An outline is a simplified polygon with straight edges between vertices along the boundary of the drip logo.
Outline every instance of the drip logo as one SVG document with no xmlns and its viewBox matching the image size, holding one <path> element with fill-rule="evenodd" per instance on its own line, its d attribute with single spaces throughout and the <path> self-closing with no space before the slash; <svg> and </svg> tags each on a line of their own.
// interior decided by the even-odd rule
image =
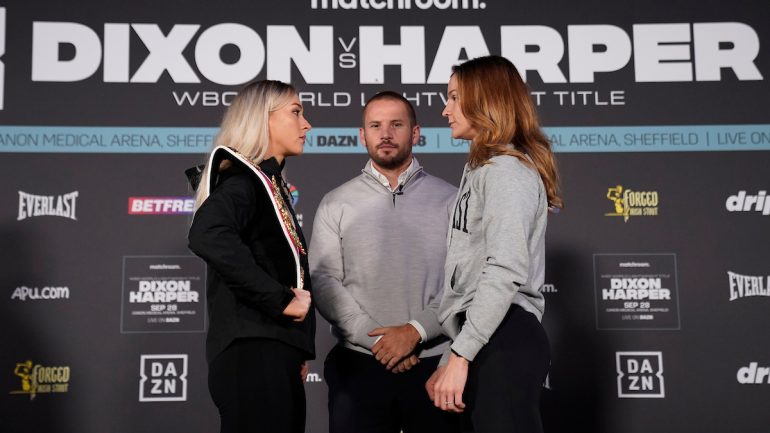
<svg viewBox="0 0 770 433">
<path fill-rule="evenodd" d="M 38 364 L 34 364 L 30 359 L 24 362 L 17 363 L 13 373 L 20 378 L 21 389 L 9 392 L 12 394 L 18 394 L 29 395 L 30 400 L 34 400 L 38 394 L 51 393 L 64 393 L 68 392 L 70 376 L 70 366 L 59 366 L 49 367 Z"/>
<path fill-rule="evenodd" d="M 607 199 L 613 202 L 614 212 L 605 213 L 605 216 L 618 216 L 623 217 L 625 223 L 632 216 L 657 216 L 658 212 L 659 196 L 657 191 L 637 191 L 626 188 L 618 184 L 617 186 L 608 188 L 608 191 L 606 195 Z"/>
<path fill-rule="evenodd" d="M 5 39 L 6 17 L 6 8 L 0 6 L 0 59 L 5 53 Z M 4 108 L 4 89 L 5 67 L 4 63 L 0 60 L 0 111 Z"/>
<path fill-rule="evenodd" d="M 739 384 L 770 384 L 770 367 L 758 367 L 758 362 L 750 362 L 749 366 L 740 367 L 737 373 L 737 380 Z"/>
<path fill-rule="evenodd" d="M 140 385 L 139 402 L 182 401 L 187 401 L 188 354 L 159 354 L 157 355 L 140 355 Z"/>
<path fill-rule="evenodd" d="M 748 195 L 746 190 L 741 190 L 735 195 L 730 196 L 726 201 L 726 209 L 730 212 L 759 212 L 765 216 L 770 215 L 770 198 L 767 197 L 767 190 L 760 190 L 757 195 Z"/>
<path fill-rule="evenodd" d="M 616 352 L 616 359 L 618 378 L 618 398 L 665 398 L 663 371 L 662 352 Z"/>
</svg>

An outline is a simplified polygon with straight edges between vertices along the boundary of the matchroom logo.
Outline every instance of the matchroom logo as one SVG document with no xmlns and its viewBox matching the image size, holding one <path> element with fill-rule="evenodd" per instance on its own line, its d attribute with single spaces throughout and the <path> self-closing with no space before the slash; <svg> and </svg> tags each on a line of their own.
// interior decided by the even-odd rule
<svg viewBox="0 0 770 433">
<path fill-rule="evenodd" d="M 662 352 L 616 352 L 616 361 L 618 377 L 618 398 L 665 398 L 663 371 Z"/>
<path fill-rule="evenodd" d="M 139 402 L 187 401 L 188 354 L 158 354 L 156 355 L 140 355 L 140 381 Z"/>
</svg>

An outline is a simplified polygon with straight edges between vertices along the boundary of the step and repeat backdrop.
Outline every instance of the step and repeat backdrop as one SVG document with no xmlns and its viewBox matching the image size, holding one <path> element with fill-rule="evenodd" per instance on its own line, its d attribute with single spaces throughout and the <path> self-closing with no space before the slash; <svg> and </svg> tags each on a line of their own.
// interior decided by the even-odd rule
<svg viewBox="0 0 770 433">
<path fill-rule="evenodd" d="M 183 170 L 204 161 L 224 110 L 243 83 L 266 77 L 295 83 L 312 126 L 303 156 L 289 160 L 286 172 L 307 237 L 322 194 L 358 174 L 367 159 L 357 134 L 362 103 L 381 89 L 400 91 L 415 105 L 423 130 L 414 152 L 427 171 L 457 185 L 469 144 L 452 138 L 441 114 L 452 64 L 488 53 L 509 57 L 525 75 L 560 164 L 566 209 L 549 217 L 545 325 L 552 345 L 552 363 L 541 403 L 548 433 L 768 432 L 770 392 L 770 201 L 770 2 L 664 1 L 627 2 L 558 0 L 537 3 L 494 0 L 341 0 L 109 2 L 0 2 L 0 8 L 0 430 L 5 433 L 154 433 L 218 431 L 218 416 L 207 392 L 204 344 L 206 325 L 205 264 L 185 248 L 193 203 Z M 308 432 L 327 433 L 326 388 L 322 363 L 334 341 L 322 319 L 317 334 L 318 354 L 307 380 Z"/>
</svg>

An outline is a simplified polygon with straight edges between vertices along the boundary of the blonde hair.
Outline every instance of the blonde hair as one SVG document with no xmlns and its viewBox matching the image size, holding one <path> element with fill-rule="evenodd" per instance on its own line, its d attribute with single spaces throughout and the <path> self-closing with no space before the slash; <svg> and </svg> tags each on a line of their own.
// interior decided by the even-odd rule
<svg viewBox="0 0 770 433">
<path fill-rule="evenodd" d="M 459 105 L 462 112 L 477 132 L 471 144 L 468 164 L 473 168 L 489 163 L 490 158 L 497 155 L 508 155 L 515 156 L 525 164 L 537 170 L 545 186 L 549 207 L 562 209 L 563 203 L 559 193 L 559 178 L 555 160 L 549 140 L 541 130 L 535 108 L 526 85 L 513 64 L 508 60 L 499 56 L 487 56 L 474 59 L 453 67 L 453 74 L 457 80 L 459 97 Z"/>
<path fill-rule="evenodd" d="M 296 92 L 295 88 L 289 84 L 272 80 L 263 80 L 250 83 L 240 90 L 225 113 L 218 133 L 214 141 L 214 148 L 221 146 L 230 147 L 256 164 L 261 163 L 268 149 L 269 139 L 269 117 L 270 113 L 279 109 L 289 103 Z M 209 166 L 203 170 L 200 182 L 197 189 L 195 209 L 197 209 L 208 196 Z M 212 169 L 223 170 L 230 166 L 231 162 L 227 160 L 223 160 L 218 167 Z M 210 159 L 211 153 L 207 157 L 207 164 Z"/>
</svg>

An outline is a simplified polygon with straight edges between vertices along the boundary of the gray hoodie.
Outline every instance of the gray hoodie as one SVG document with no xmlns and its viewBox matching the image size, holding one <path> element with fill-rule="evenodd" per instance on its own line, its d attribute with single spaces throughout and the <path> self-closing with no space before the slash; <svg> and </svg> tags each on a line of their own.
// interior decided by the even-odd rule
<svg viewBox="0 0 770 433">
<path fill-rule="evenodd" d="M 374 328 L 412 323 L 425 341 L 420 357 L 440 355 L 449 344 L 443 335 L 436 313 L 441 297 L 448 221 L 456 188 L 442 180 L 426 174 L 415 160 L 402 185 L 392 191 L 375 178 L 368 163 L 360 175 L 330 192 L 322 199 L 315 217 L 309 253 L 309 259 L 315 303 L 319 311 L 332 325 L 333 332 L 345 347 L 369 354 L 376 339 L 366 334 Z"/>
<path fill-rule="evenodd" d="M 439 311 L 439 319 L 445 332 L 453 341 L 451 349 L 471 362 L 500 324 L 512 303 L 536 315 L 540 321 L 544 310 L 544 298 L 540 291 L 544 281 L 544 246 L 547 217 L 547 196 L 541 178 L 536 170 L 525 165 L 516 157 L 503 155 L 491 158 L 491 163 L 472 169 L 465 167 L 447 238 L 448 247 L 444 281 L 445 287 Z M 442 364 L 449 358 L 446 350 Z"/>
</svg>

